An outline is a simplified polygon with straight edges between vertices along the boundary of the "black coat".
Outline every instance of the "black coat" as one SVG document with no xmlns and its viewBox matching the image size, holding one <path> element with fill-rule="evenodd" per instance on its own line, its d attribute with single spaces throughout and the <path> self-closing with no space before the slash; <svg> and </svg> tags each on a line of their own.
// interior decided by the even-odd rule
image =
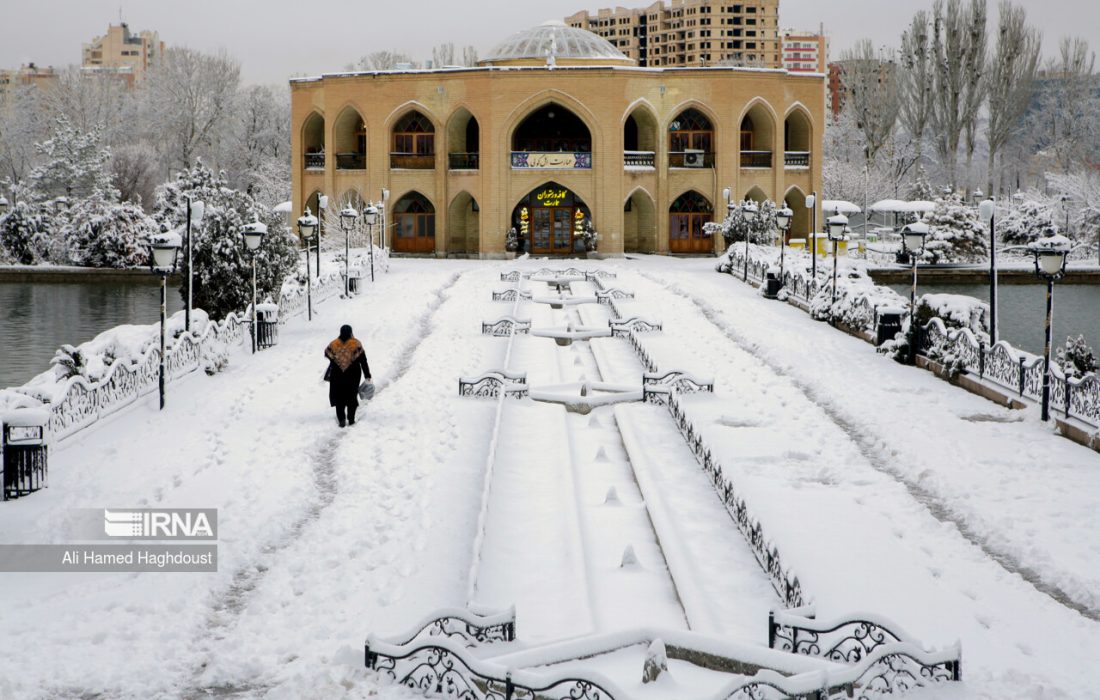
<svg viewBox="0 0 1100 700">
<path fill-rule="evenodd" d="M 357 359 L 345 370 L 341 370 L 337 364 L 330 360 L 329 376 L 329 392 L 330 406 L 342 405 L 347 406 L 358 406 L 358 390 L 362 377 L 371 378 L 371 374 L 365 353 L 361 353 Z"/>
</svg>

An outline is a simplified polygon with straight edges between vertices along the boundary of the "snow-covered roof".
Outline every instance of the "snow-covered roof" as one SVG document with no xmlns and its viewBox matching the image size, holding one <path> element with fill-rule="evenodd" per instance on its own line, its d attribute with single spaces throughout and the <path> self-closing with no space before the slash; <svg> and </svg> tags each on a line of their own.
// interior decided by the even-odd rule
<svg viewBox="0 0 1100 700">
<path fill-rule="evenodd" d="M 290 201 L 286 201 L 278 204 L 272 209 L 273 213 L 281 213 L 288 214 L 292 211 L 293 203 Z"/>
<path fill-rule="evenodd" d="M 823 212 L 834 212 L 840 214 L 846 214 L 859 213 L 862 211 L 860 207 L 850 202 L 842 200 L 822 200 L 822 208 Z"/>
<path fill-rule="evenodd" d="M 585 30 L 569 27 L 560 21 L 550 21 L 514 34 L 491 50 L 481 63 L 529 59 L 546 59 L 552 56 L 556 59 L 582 59 L 609 60 L 616 63 L 633 62 L 629 58 L 604 38 Z"/>
</svg>

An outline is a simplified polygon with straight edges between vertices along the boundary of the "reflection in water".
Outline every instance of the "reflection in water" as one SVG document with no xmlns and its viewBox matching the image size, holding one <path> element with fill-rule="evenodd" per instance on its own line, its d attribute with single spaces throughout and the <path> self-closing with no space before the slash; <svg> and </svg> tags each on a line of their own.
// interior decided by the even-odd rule
<svg viewBox="0 0 1100 700">
<path fill-rule="evenodd" d="M 1037 354 L 1042 354 L 1044 345 L 1045 317 L 1045 284 L 1011 285 L 1000 284 L 998 288 L 998 314 L 999 336 L 1016 347 Z M 1094 347 L 1100 345 L 1100 285 L 1081 285 L 1055 284 L 1052 336 L 1052 352 L 1064 344 L 1067 336 L 1084 335 L 1088 343 Z M 989 299 L 989 285 L 961 285 L 921 284 L 918 277 L 918 295 L 926 293 L 941 293 L 960 294 L 975 297 L 987 303 Z M 890 284 L 893 289 L 908 299 L 911 286 L 902 284 Z"/>
<path fill-rule="evenodd" d="M 56 349 L 63 344 L 77 345 L 90 340 L 98 334 L 120 324 L 150 324 L 159 321 L 159 285 L 143 283 L 38 283 L 0 282 L 0 388 L 19 385 L 47 369 Z M 177 287 L 168 289 L 168 309 L 169 315 L 183 306 Z"/>
</svg>

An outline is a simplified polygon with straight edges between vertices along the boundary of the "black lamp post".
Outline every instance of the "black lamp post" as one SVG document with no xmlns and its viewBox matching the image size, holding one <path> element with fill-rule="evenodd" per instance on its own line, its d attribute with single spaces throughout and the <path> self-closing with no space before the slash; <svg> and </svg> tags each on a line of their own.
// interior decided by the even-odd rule
<svg viewBox="0 0 1100 700">
<path fill-rule="evenodd" d="M 838 243 L 844 239 L 846 229 L 848 225 L 848 219 L 845 215 L 837 213 L 827 219 L 828 237 L 832 244 L 833 265 L 832 284 L 832 294 L 830 310 L 830 318 L 832 317 L 836 296 L 838 257 Z"/>
<path fill-rule="evenodd" d="M 903 228 L 902 233 L 904 244 L 909 253 L 912 264 L 912 285 L 910 295 L 909 359 L 910 364 L 915 364 L 917 351 L 916 347 L 917 335 L 916 301 L 917 278 L 917 262 L 924 249 L 929 230 L 928 225 L 921 220 L 907 225 Z"/>
<path fill-rule="evenodd" d="M 791 226 L 793 218 L 793 211 L 788 207 L 785 206 L 776 212 L 776 224 L 780 231 L 780 246 L 781 250 L 780 273 L 780 283 L 782 284 L 784 277 L 785 253 L 785 249 L 787 242 L 787 236 Z"/>
<path fill-rule="evenodd" d="M 816 282 L 816 244 L 817 230 L 816 217 L 817 207 L 816 192 L 813 192 L 810 196 L 806 198 L 806 205 L 811 211 L 811 230 L 807 247 L 811 253 L 811 273 L 812 277 Z"/>
<path fill-rule="evenodd" d="M 299 217 L 298 222 L 299 233 L 305 245 L 306 256 L 307 288 L 307 320 L 312 320 L 312 309 L 311 290 L 312 282 L 311 277 L 309 256 L 310 248 L 314 235 L 318 228 L 318 218 L 312 215 L 308 207 L 307 207 L 303 216 Z"/>
<path fill-rule="evenodd" d="M 749 237 L 751 232 L 751 228 L 757 217 L 758 213 L 758 207 L 753 201 L 744 201 L 740 207 L 745 223 L 745 241 L 744 239 L 745 251 L 744 281 L 747 282 L 749 263 Z"/>
<path fill-rule="evenodd" d="M 1060 235 L 1042 238 L 1028 244 L 1028 252 L 1034 256 L 1036 275 L 1047 282 L 1045 333 L 1044 364 L 1041 404 L 1041 419 L 1048 422 L 1050 397 L 1053 296 L 1054 282 L 1061 279 L 1065 273 L 1067 256 L 1071 246 L 1069 239 Z"/>
<path fill-rule="evenodd" d="M 167 278 L 175 269 L 178 255 L 182 242 L 179 234 L 175 232 L 164 232 L 152 238 L 150 262 L 152 272 L 160 276 L 161 280 L 160 327 L 159 389 L 159 406 L 162 410 L 165 405 L 166 363 L 166 316 Z"/>
<path fill-rule="evenodd" d="M 186 241 L 185 239 L 187 268 L 185 319 L 185 330 L 191 331 L 191 313 L 193 305 L 193 261 L 192 228 L 201 224 L 205 209 L 203 201 L 194 201 L 190 195 L 186 195 Z"/>
<path fill-rule="evenodd" d="M 990 198 L 979 204 L 979 216 L 989 229 L 990 239 L 990 269 L 989 274 L 990 296 L 990 338 L 992 343 L 996 343 L 998 339 L 997 322 L 998 308 L 997 291 L 997 281 L 995 222 L 995 203 Z"/>
<path fill-rule="evenodd" d="M 373 228 L 378 220 L 378 208 L 373 203 L 364 211 L 364 218 L 368 228 L 370 242 L 369 249 L 369 261 L 371 273 L 371 281 L 374 282 L 374 268 L 373 259 L 374 239 Z"/>
<path fill-rule="evenodd" d="M 345 233 L 345 297 L 350 296 L 350 233 L 356 225 L 359 217 L 359 213 L 354 208 L 349 205 L 340 212 L 340 216 L 341 226 Z"/>
<path fill-rule="evenodd" d="M 328 204 L 328 198 L 325 194 L 318 197 L 318 222 L 316 238 L 316 267 L 318 280 L 320 280 L 321 272 L 320 241 L 324 232 L 324 221 Z"/>
<path fill-rule="evenodd" d="M 246 246 L 251 255 L 252 279 L 251 329 L 252 341 L 252 352 L 255 353 L 257 349 L 257 284 L 256 257 L 264 236 L 268 233 L 266 225 L 258 221 L 254 221 L 244 226 L 243 231 Z"/>
</svg>

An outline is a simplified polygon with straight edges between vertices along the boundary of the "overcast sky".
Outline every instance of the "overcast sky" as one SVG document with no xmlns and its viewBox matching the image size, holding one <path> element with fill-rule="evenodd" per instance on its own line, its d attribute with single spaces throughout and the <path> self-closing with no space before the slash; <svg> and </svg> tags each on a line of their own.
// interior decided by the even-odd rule
<svg viewBox="0 0 1100 700">
<path fill-rule="evenodd" d="M 6 0 L 0 29 L 0 67 L 10 68 L 26 62 L 59 66 L 81 61 L 81 44 L 102 33 L 122 16 L 134 30 L 156 29 L 168 45 L 184 45 L 207 51 L 224 49 L 241 61 L 243 78 L 248 83 L 279 83 L 292 76 L 339 70 L 363 54 L 382 49 L 402 50 L 419 59 L 430 57 L 431 46 L 445 42 L 474 45 L 482 55 L 507 35 L 550 19 L 559 19 L 578 10 L 610 6 L 612 2 L 585 5 L 574 0 L 411 0 L 379 2 L 372 0 L 63 0 Z M 781 26 L 814 29 L 823 23 L 830 38 L 833 58 L 859 38 L 870 37 L 878 44 L 896 45 L 903 27 L 917 9 L 930 8 L 933 0 L 780 0 Z M 1100 0 L 1020 0 L 1030 19 L 1044 32 L 1044 53 L 1051 55 L 1062 35 L 1084 36 L 1094 49 L 1100 49 Z M 619 4 L 642 7 L 650 3 L 624 0 Z M 996 13 L 996 0 L 990 0 L 991 13 Z"/>
</svg>

